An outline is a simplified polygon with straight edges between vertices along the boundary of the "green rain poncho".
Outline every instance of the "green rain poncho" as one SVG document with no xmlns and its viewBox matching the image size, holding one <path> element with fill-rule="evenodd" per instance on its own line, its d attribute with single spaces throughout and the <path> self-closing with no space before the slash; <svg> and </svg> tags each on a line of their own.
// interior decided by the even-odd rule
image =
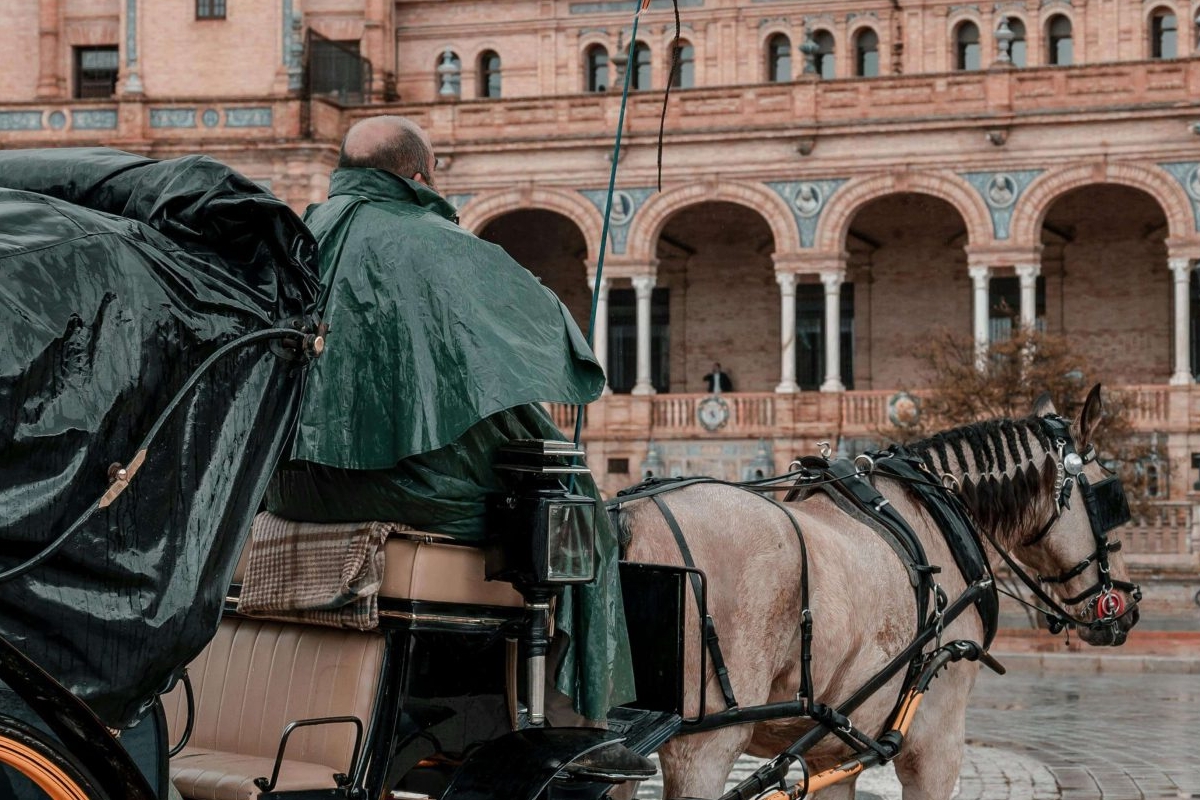
<svg viewBox="0 0 1200 800">
<path fill-rule="evenodd" d="M 602 392 L 605 377 L 581 333 L 555 295 L 499 248 L 456 226 L 454 208 L 426 186 L 376 169 L 339 169 L 332 174 L 329 202 L 310 208 L 304 219 L 318 239 L 329 347 L 311 371 L 290 462 L 278 472 L 267 495 L 268 509 L 287 518 L 317 521 L 388 519 L 475 542 L 484 538 L 484 496 L 502 488 L 490 466 L 496 447 L 514 438 L 564 438 L 538 402 L 587 403 Z M 569 640 L 556 682 L 559 689 L 574 698 L 577 712 L 601 720 L 610 707 L 633 700 L 633 679 L 619 587 L 616 538 L 603 513 L 598 514 L 599 578 L 591 585 L 566 589 L 555 622 Z M 576 488 L 600 499 L 591 480 Z"/>
</svg>

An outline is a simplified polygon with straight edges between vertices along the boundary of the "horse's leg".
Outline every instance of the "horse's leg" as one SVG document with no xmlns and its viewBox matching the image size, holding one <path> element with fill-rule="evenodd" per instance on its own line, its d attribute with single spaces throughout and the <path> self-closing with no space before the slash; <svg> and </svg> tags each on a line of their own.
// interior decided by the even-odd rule
<svg viewBox="0 0 1200 800">
<path fill-rule="evenodd" d="M 659 751 L 663 772 L 664 798 L 716 798 L 723 794 L 725 783 L 736 759 L 744 752 L 751 735 L 751 729 L 747 727 L 732 727 L 694 735 L 681 736 L 671 740 Z"/>
<path fill-rule="evenodd" d="M 962 763 L 965 734 L 966 704 L 978 670 L 976 665 L 959 664 L 953 666 L 933 682 L 923 700 L 901 752 L 894 761 L 897 774 L 903 786 L 903 800 L 950 800 Z"/>
<path fill-rule="evenodd" d="M 815 800 L 854 800 L 856 779 L 852 778 L 837 784 L 835 784 L 817 792 L 812 795 Z"/>
</svg>

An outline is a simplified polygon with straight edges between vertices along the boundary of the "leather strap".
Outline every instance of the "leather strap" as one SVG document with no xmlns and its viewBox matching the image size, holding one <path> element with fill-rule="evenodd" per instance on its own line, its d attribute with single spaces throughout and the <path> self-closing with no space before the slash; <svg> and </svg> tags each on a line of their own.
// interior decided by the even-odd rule
<svg viewBox="0 0 1200 800">
<path fill-rule="evenodd" d="M 719 638 L 713 618 L 706 613 L 702 599 L 702 589 L 700 576 L 692 571 L 689 576 L 698 611 L 703 616 L 704 638 L 722 693 L 727 708 L 734 709 L 738 707 L 719 643 Z M 652 499 L 662 514 L 673 535 L 686 567 L 693 570 L 697 568 L 681 528 L 660 493 L 652 494 Z"/>
</svg>

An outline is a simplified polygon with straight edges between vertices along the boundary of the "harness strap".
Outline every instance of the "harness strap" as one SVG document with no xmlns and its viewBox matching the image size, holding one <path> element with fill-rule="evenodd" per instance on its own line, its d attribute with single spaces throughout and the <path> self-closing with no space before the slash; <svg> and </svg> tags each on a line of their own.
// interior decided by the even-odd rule
<svg viewBox="0 0 1200 800">
<path fill-rule="evenodd" d="M 930 575 L 938 571 L 938 567 L 931 567 L 923 547 L 915 532 L 907 522 L 882 494 L 866 480 L 861 478 L 858 468 L 846 458 L 828 463 L 827 471 L 839 480 L 823 484 L 822 488 L 832 496 L 836 493 L 852 502 L 857 508 L 884 527 L 892 535 L 885 538 L 897 553 L 907 570 L 915 593 L 917 606 L 917 628 L 921 628 L 926 623 L 931 580 Z"/>
<path fill-rule="evenodd" d="M 734 709 L 738 707 L 719 643 L 719 638 L 713 618 L 703 609 L 701 580 L 698 574 L 691 572 L 689 576 L 699 613 L 703 614 L 704 638 L 727 708 Z M 697 568 L 681 528 L 659 492 L 651 496 L 671 531 L 686 567 L 693 570 Z"/>
</svg>

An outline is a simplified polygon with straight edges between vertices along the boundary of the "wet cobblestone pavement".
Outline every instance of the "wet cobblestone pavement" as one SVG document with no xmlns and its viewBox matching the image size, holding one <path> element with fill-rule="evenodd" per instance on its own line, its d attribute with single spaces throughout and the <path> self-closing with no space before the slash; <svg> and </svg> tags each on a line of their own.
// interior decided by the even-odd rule
<svg viewBox="0 0 1200 800">
<path fill-rule="evenodd" d="M 982 673 L 974 691 L 968 718 L 968 743 L 957 795 L 958 800 L 1142 800 L 1165 798 L 1189 800 L 1200 797 L 1200 675 L 1145 672 L 1122 674 L 1072 674 L 1068 672 L 1011 671 L 1005 676 Z M 901 787 L 891 768 L 883 767 L 864 774 L 858 781 L 858 800 L 901 800 Z M 746 757 L 737 763 L 730 786 L 763 762 Z M 661 784 L 648 781 L 637 794 L 640 799 L 661 797 Z"/>
</svg>

